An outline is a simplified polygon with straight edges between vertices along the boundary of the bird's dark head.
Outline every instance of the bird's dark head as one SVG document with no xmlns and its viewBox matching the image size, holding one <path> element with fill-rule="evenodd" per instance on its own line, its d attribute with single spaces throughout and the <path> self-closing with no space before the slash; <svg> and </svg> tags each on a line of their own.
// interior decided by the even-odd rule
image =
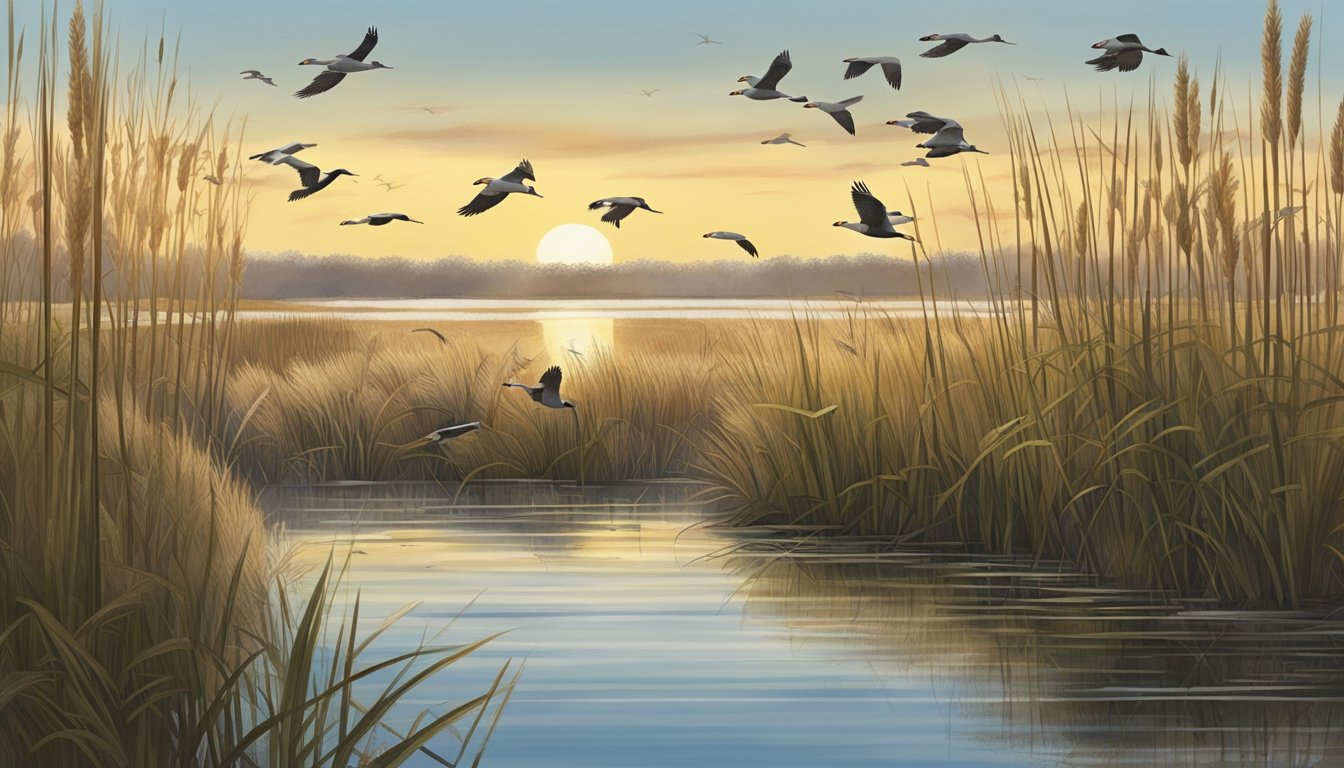
<svg viewBox="0 0 1344 768">
<path fill-rule="evenodd" d="M 903 233 L 897 232 L 895 237 L 915 242 L 919 242 L 917 238 Z"/>
<path fill-rule="evenodd" d="M 358 221 L 354 220 L 344 220 L 340 222 L 341 226 L 351 225 L 355 225 L 359 223 Z"/>
<path fill-rule="evenodd" d="M 1152 52 L 1157 55 L 1167 56 L 1169 57 L 1173 55 L 1169 53 L 1164 48 L 1160 48 Z"/>
<path fill-rule="evenodd" d="M 495 180 L 490 177 L 483 177 L 474 181 L 472 185 L 485 185 L 490 183 Z"/>
<path fill-rule="evenodd" d="M 541 198 L 543 196 L 538 193 L 534 187 L 529 186 L 527 189 L 527 194 Z"/>
<path fill-rule="evenodd" d="M 743 95 L 743 91 L 741 90 L 736 90 L 734 91 L 729 93 L 728 95 L 733 96 L 739 96 Z"/>
<path fill-rule="evenodd" d="M 702 234 L 702 238 L 709 238 L 713 237 L 716 233 L 713 232 Z"/>
<path fill-rule="evenodd" d="M 990 38 L 992 41 L 1006 44 L 1015 45 L 1015 43 L 1011 43 L 1001 38 L 997 33 Z"/>
<path fill-rule="evenodd" d="M 338 168 L 330 172 L 329 176 L 335 177 L 343 175 L 351 176 L 355 176 L 359 175 L 342 168 Z"/>
<path fill-rule="evenodd" d="M 395 69 L 376 60 L 370 62 L 370 67 L 376 68 Z"/>
<path fill-rule="evenodd" d="M 986 154 L 991 154 L 986 151 L 980 150 L 974 145 L 969 145 L 965 151 Z"/>
<path fill-rule="evenodd" d="M 319 63 L 315 59 L 311 58 L 307 58 L 299 62 L 299 65 L 313 65 Z"/>
<path fill-rule="evenodd" d="M 937 34 L 929 34 L 918 39 L 922 42 L 928 42 L 942 40 L 941 35 Z"/>
</svg>

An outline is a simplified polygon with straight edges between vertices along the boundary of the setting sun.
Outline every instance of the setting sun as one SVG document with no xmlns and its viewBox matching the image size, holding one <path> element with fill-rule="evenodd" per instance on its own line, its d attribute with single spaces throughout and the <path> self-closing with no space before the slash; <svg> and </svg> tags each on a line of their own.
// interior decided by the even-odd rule
<svg viewBox="0 0 1344 768">
<path fill-rule="evenodd" d="M 554 228 L 545 234 L 538 243 L 536 251 L 537 261 L 543 264 L 598 264 L 609 265 L 613 263 L 613 253 L 610 243 L 604 235 L 593 227 L 581 224 L 566 224 Z"/>
</svg>

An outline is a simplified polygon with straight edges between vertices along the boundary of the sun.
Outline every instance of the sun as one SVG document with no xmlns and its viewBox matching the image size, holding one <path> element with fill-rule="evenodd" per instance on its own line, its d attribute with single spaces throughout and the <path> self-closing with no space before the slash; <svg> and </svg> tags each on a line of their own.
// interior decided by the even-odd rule
<svg viewBox="0 0 1344 768">
<path fill-rule="evenodd" d="M 565 224 L 553 228 L 542 237 L 537 246 L 536 257 L 540 264 L 590 264 L 611 265 L 613 261 L 613 252 L 610 244 L 604 235 L 595 228 L 582 224 Z"/>
</svg>

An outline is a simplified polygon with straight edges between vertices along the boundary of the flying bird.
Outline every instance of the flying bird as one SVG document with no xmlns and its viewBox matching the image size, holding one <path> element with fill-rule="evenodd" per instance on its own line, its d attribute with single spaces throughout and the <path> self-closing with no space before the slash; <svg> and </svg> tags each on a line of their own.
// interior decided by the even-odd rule
<svg viewBox="0 0 1344 768">
<path fill-rule="evenodd" d="M 844 62 L 849 64 L 844 76 L 846 80 L 857 78 L 874 66 L 879 64 L 888 83 L 896 90 L 901 89 L 902 75 L 902 68 L 900 60 L 895 57 L 881 56 L 875 57 L 854 57 L 845 59 Z"/>
<path fill-rule="evenodd" d="M 757 249 L 745 236 L 737 233 L 724 231 L 714 231 L 703 235 L 702 238 L 709 238 L 734 241 L 755 259 L 759 257 Z"/>
<path fill-rule="evenodd" d="M 914 166 L 923 167 L 929 167 L 930 163 L 924 157 L 918 158 L 900 163 L 901 166 L 908 167 Z"/>
<path fill-rule="evenodd" d="M 214 175 L 207 175 L 202 177 L 202 179 L 212 184 L 217 185 L 222 185 L 223 181 L 218 177 Z"/>
<path fill-rule="evenodd" d="M 482 428 L 481 422 L 477 421 L 458 425 L 446 427 L 436 430 L 403 447 L 409 449 L 427 446 L 433 444 L 440 444 L 450 439 L 459 437 Z"/>
<path fill-rule="evenodd" d="M 244 80 L 258 80 L 272 86 L 277 85 L 273 82 L 272 78 L 264 75 L 259 70 L 244 70 L 238 74 L 245 75 Z"/>
<path fill-rule="evenodd" d="M 484 189 L 467 204 L 458 209 L 458 213 L 465 217 L 475 216 L 497 205 L 510 194 L 518 193 L 541 197 L 532 186 L 524 185 L 523 180 L 536 180 L 531 162 L 524 158 L 514 170 L 500 178 L 483 177 L 472 183 L 476 185 L 486 185 Z"/>
<path fill-rule="evenodd" d="M 925 156 L 929 158 L 947 157 L 964 152 L 990 154 L 966 142 L 962 126 L 954 120 L 944 120 L 944 125 L 931 137 L 916 145 L 916 147 L 929 150 Z"/>
<path fill-rule="evenodd" d="M 747 83 L 749 87 L 731 92 L 729 95 L 741 95 L 753 100 L 764 100 L 787 99 L 794 102 L 800 103 L 809 101 L 805 96 L 793 97 L 776 90 L 780 81 L 792 68 L 790 53 L 786 50 L 776 56 L 772 62 L 764 77 L 759 78 L 749 75 L 741 77 L 738 81 Z"/>
<path fill-rule="evenodd" d="M 909 119 L 888 121 L 886 125 L 892 125 L 907 128 L 916 133 L 929 134 L 935 134 L 948 124 L 957 124 L 953 119 L 935 116 L 925 111 L 914 111 L 905 116 Z"/>
<path fill-rule="evenodd" d="M 816 108 L 830 115 L 843 128 L 851 135 L 855 135 L 855 126 L 853 118 L 847 108 L 862 101 L 863 96 L 856 96 L 836 103 L 820 102 L 811 102 L 804 104 L 804 108 Z"/>
<path fill-rule="evenodd" d="M 640 89 L 642 94 L 647 97 L 650 97 L 662 89 Z"/>
<path fill-rule="evenodd" d="M 1096 71 L 1105 72 L 1118 69 L 1122 72 L 1134 71 L 1140 66 L 1145 52 L 1163 56 L 1172 56 L 1163 48 L 1152 50 L 1143 45 L 1135 34 L 1125 34 L 1111 39 L 1107 39 L 1090 46 L 1094 49 L 1106 51 L 1102 55 L 1085 63 L 1093 65 Z"/>
<path fill-rule="evenodd" d="M 947 56 L 958 51 L 968 45 L 974 43 L 982 43 L 995 42 L 1013 45 L 996 34 L 986 38 L 977 39 L 965 33 L 954 33 L 950 34 L 933 34 L 924 36 L 918 39 L 924 42 L 941 41 L 941 44 L 922 53 L 920 57 L 931 58 L 938 58 Z"/>
<path fill-rule="evenodd" d="M 367 71 L 392 68 L 377 61 L 365 62 L 364 60 L 377 44 L 379 38 L 376 28 L 370 27 L 360 45 L 348 55 L 339 55 L 330 59 L 306 58 L 299 65 L 314 65 L 325 66 L 326 70 L 321 73 L 308 85 L 294 94 L 297 98 L 308 98 L 332 89 L 342 81 L 348 74 Z"/>
<path fill-rule="evenodd" d="M 305 162 L 290 155 L 283 158 L 280 162 L 293 168 L 298 172 L 302 187 L 290 193 L 288 200 L 293 201 L 304 199 L 324 189 L 342 175 L 358 176 L 343 168 L 338 168 L 325 174 L 316 166 Z"/>
<path fill-rule="evenodd" d="M 540 378 L 540 383 L 536 387 L 517 383 L 503 383 L 504 388 L 519 388 L 525 390 L 533 401 L 545 407 L 557 409 L 568 408 L 576 408 L 575 404 L 561 398 L 559 390 L 561 385 L 562 373 L 559 366 L 551 366 Z"/>
<path fill-rule="evenodd" d="M 720 41 L 712 40 L 709 35 L 706 34 L 696 33 L 700 39 L 695 45 L 722 44 Z"/>
<path fill-rule="evenodd" d="M 762 141 L 761 144 L 766 145 L 773 145 L 790 144 L 805 147 L 806 145 L 793 140 L 790 133 L 783 133 L 772 139 Z"/>
<path fill-rule="evenodd" d="M 847 228 L 870 237 L 881 238 L 899 238 L 918 242 L 914 237 L 895 231 L 890 215 L 881 201 L 871 194 L 864 182 L 855 181 L 851 189 L 851 196 L 854 206 L 860 217 L 860 222 L 836 221 L 833 226 Z"/>
<path fill-rule="evenodd" d="M 585 355 L 575 347 L 575 339 L 568 339 L 568 347 L 562 349 L 563 351 L 581 358 Z"/>
<path fill-rule="evenodd" d="M 341 226 L 350 225 L 358 225 L 367 224 L 371 226 L 382 226 L 394 221 L 401 221 L 420 224 L 425 223 L 411 218 L 407 215 L 402 213 L 378 213 L 374 214 L 370 214 L 358 220 L 345 220 L 341 222 Z"/>
<path fill-rule="evenodd" d="M 1043 78 L 1026 75 L 1018 75 L 1026 80 L 1033 82 L 1044 82 L 1047 78 Z"/>
<path fill-rule="evenodd" d="M 621 221 L 636 210 L 641 209 L 658 214 L 663 213 L 650 207 L 642 197 L 611 197 L 595 201 L 588 206 L 588 210 L 608 209 L 606 213 L 601 217 L 601 221 L 613 224 L 616 228 L 620 228 Z"/>
<path fill-rule="evenodd" d="M 304 149 L 318 146 L 314 143 L 291 142 L 283 146 L 251 156 L 247 159 L 255 160 L 273 165 L 277 165 L 285 163 L 288 157 Z"/>
</svg>

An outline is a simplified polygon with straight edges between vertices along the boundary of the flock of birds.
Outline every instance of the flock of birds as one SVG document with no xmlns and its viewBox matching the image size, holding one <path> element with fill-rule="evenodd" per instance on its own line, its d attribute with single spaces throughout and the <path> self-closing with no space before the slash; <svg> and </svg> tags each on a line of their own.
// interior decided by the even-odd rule
<svg viewBox="0 0 1344 768">
<path fill-rule="evenodd" d="M 728 94 L 754 101 L 785 100 L 827 114 L 849 135 L 857 135 L 851 108 L 863 101 L 861 95 L 829 103 L 782 92 L 781 83 L 794 67 L 788 49 L 775 56 L 763 76 L 745 75 L 737 80 L 746 85 Z M 900 164 L 907 167 L 929 167 L 929 160 L 965 153 L 988 153 L 967 142 L 963 126 L 955 120 L 919 110 L 887 123 L 928 137 L 915 146 L 925 150 L 924 156 Z M 293 94 L 304 100 L 332 90 L 349 75 L 393 67 L 367 60 L 380 39 L 376 28 L 370 27 L 353 52 L 324 59 L 306 58 L 298 64 L 324 68 L 308 85 Z M 838 221 L 833 224 L 875 238 L 917 239 L 895 228 L 913 221 L 912 217 L 888 209 L 863 181 L 854 181 L 849 194 L 860 221 Z M 484 188 L 456 212 L 465 217 L 477 216 L 499 205 L 510 195 L 543 197 L 533 185 L 537 179 L 532 163 L 526 158 L 504 176 L 478 178 L 473 184 Z M 288 201 L 303 200 L 325 189 L 340 177 L 357 175 L 343 167 L 324 172 L 317 166 L 298 159 L 295 154 L 317 145 L 295 141 L 248 158 L 274 166 L 286 165 L 298 172 L 300 187 L 289 194 Z M 1131 72 L 1141 65 L 1144 54 L 1171 56 L 1164 48 L 1150 49 L 1134 34 L 1125 34 L 1096 43 L 1091 47 L 1104 53 L 1085 62 L 1100 72 Z M 901 60 L 895 56 L 846 57 L 845 81 L 858 78 L 878 67 L 890 88 L 901 89 L 903 72 Z M 643 197 L 615 196 L 597 200 L 587 206 L 590 211 L 603 210 L 601 221 L 617 227 L 637 210 L 661 215 Z M 505 382 L 505 388 L 522 388 L 541 406 L 558 409 L 576 407 L 560 396 L 561 369 L 552 365 L 534 386 Z M 947 57 L 973 44 L 996 43 L 1014 46 L 997 34 L 979 39 L 965 33 L 925 35 L 919 41 L 939 43 L 919 55 L 928 59 Z M 424 223 L 403 213 L 387 212 L 341 221 L 341 225 L 383 226 L 393 222 Z M 438 429 L 416 444 L 439 443 L 481 428 L 480 421 Z M 752 257 L 760 256 L 757 247 L 741 233 L 719 230 L 702 235 L 706 238 L 735 242 Z M 274 79 L 257 70 L 243 70 L 244 79 L 276 86 Z M 761 144 L 806 146 L 784 133 Z M 696 45 L 722 45 L 703 33 Z M 652 97 L 659 89 L 640 89 L 644 97 Z M 394 185 L 378 178 L 390 191 Z M 210 183 L 223 183 L 210 176 Z"/>
</svg>

